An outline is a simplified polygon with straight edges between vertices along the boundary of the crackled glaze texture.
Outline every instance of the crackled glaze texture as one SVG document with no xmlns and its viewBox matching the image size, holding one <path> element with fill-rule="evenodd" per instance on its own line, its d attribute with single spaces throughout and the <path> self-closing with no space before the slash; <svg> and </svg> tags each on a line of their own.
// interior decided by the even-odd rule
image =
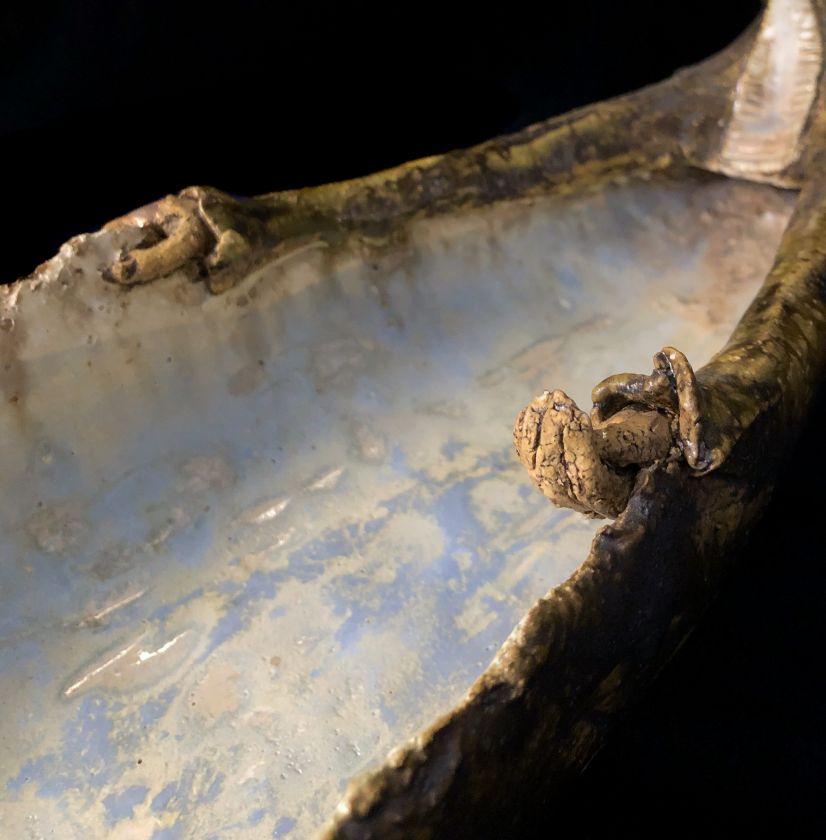
<svg viewBox="0 0 826 840">
<path fill-rule="evenodd" d="M 5 291 L 3 306 L 0 448 L 0 780 L 4 831 L 11 837 L 248 838 L 312 836 L 334 810 L 348 780 L 459 701 L 530 605 L 571 574 L 587 553 L 596 525 L 572 512 L 557 510 L 534 490 L 512 452 L 510 428 L 526 396 L 560 379 L 583 402 L 592 384 L 613 371 L 646 367 L 653 349 L 672 341 L 701 363 L 724 341 L 766 273 L 791 208 L 790 195 L 765 187 L 698 175 L 609 185 L 589 196 L 527 200 L 410 223 L 394 246 L 373 252 L 355 242 L 332 250 L 321 244 L 259 268 L 222 297 L 179 274 L 133 290 L 104 283 L 98 271 L 134 232 L 113 230 L 73 240 L 36 278 Z"/>
</svg>

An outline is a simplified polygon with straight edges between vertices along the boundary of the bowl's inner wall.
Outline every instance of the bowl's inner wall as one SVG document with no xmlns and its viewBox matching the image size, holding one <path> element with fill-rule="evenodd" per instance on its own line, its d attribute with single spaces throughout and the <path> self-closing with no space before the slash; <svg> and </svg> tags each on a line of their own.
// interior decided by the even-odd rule
<svg viewBox="0 0 826 840">
<path fill-rule="evenodd" d="M 55 263 L 48 282 L 20 289 L 13 328 L 2 335 L 4 353 L 0 506 L 0 781 L 6 830 L 19 837 L 33 824 L 67 837 L 203 837 L 226 829 L 234 837 L 307 836 L 331 813 L 348 778 L 456 703 L 533 601 L 568 576 L 585 557 L 596 523 L 549 505 L 530 485 L 511 452 L 511 425 L 520 407 L 545 387 L 562 387 L 586 407 L 591 385 L 612 372 L 650 370 L 652 352 L 674 343 L 697 365 L 721 345 L 763 278 L 790 211 L 792 196 L 768 188 L 705 177 L 690 181 L 637 183 L 566 201 L 545 199 L 411 225 L 393 248 L 333 254 L 317 247 L 258 271 L 236 290 L 215 299 L 181 276 L 127 292 L 100 282 L 95 269 L 117 246 L 110 233 L 90 238 Z"/>
</svg>

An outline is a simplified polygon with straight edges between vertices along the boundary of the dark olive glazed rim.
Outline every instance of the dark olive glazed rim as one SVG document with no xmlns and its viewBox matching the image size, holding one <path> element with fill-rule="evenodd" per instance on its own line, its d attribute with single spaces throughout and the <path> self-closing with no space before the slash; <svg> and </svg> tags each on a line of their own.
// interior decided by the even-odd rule
<svg viewBox="0 0 826 840">
<path fill-rule="evenodd" d="M 353 781 L 322 837 L 327 838 L 506 837 L 543 802 L 552 802 L 598 750 L 617 715 L 636 700 L 683 641 L 736 565 L 738 550 L 767 504 L 780 467 L 803 424 L 826 363 L 826 86 L 822 77 L 821 46 L 826 38 L 826 0 L 771 0 L 762 18 L 722 53 L 665 81 L 632 94 L 581 109 L 473 148 L 417 161 L 368 177 L 320 187 L 238 199 L 210 188 L 192 187 L 114 221 L 111 227 L 140 227 L 144 240 L 102 272 L 108 281 L 128 285 L 147 283 L 178 270 L 202 277 L 215 294 L 229 289 L 256 265 L 318 239 L 334 247 L 354 238 L 372 248 L 394 247 L 414 219 L 535 195 L 565 195 L 597 189 L 609 182 L 664 172 L 677 177 L 699 169 L 766 182 L 798 191 L 796 205 L 767 278 L 724 348 L 695 374 L 680 352 L 668 347 L 656 356 L 654 374 L 614 376 L 595 388 L 594 424 L 641 414 L 666 418 L 657 427 L 662 446 L 639 445 L 653 460 L 639 459 L 623 492 L 609 504 L 573 496 L 554 501 L 616 520 L 600 530 L 583 565 L 530 610 L 462 702 L 418 736 L 395 750 L 381 767 Z M 522 415 L 516 433 L 517 450 L 536 480 L 539 415 L 529 436 Z M 780 108 L 779 128 L 769 137 L 750 135 L 749 108 Z M 793 80 L 791 97 L 761 83 L 778 66 L 777 78 Z M 777 21 L 784 22 L 792 40 L 771 36 Z M 609 452 L 601 467 L 613 469 Z"/>
</svg>

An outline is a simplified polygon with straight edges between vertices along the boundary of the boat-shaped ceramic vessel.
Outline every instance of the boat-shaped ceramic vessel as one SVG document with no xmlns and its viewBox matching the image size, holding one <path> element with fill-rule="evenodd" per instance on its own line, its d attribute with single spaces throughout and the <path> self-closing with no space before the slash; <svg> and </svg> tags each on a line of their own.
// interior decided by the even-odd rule
<svg viewBox="0 0 826 840">
<path fill-rule="evenodd" d="M 756 329 L 772 280 L 809 247 L 794 221 L 817 205 L 806 163 L 818 101 L 820 7 L 780 2 L 727 52 L 656 87 L 485 144 L 341 185 L 240 201 L 204 188 L 187 191 L 69 243 L 31 276 L 2 290 L 0 301 L 0 548 L 0 745 L 0 785 L 7 836 L 190 838 L 211 836 L 385 838 L 506 836 L 585 765 L 619 712 L 635 699 L 682 641 L 716 591 L 760 510 L 821 373 L 822 291 L 795 287 L 783 299 L 798 332 L 783 327 L 796 360 L 776 396 L 759 366 L 743 362 L 735 438 L 718 465 L 692 464 L 685 446 L 634 471 L 633 492 L 613 525 L 553 506 L 537 491 L 513 452 L 513 420 L 533 395 L 556 385 L 584 404 L 594 383 L 617 371 L 644 369 L 662 345 L 677 345 L 698 368 L 697 381 L 712 394 L 722 377 L 718 352 L 748 309 L 737 336 Z M 807 47 L 788 60 L 768 50 L 797 99 L 765 134 L 774 100 L 742 99 L 776 17 Z"/>
</svg>

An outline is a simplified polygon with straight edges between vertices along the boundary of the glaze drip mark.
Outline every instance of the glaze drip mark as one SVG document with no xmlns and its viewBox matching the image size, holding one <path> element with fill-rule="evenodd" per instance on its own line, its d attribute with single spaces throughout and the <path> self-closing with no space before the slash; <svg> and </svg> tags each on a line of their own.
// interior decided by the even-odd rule
<svg viewBox="0 0 826 840">
<path fill-rule="evenodd" d="M 164 675 L 181 664 L 191 652 L 195 636 L 186 628 L 155 647 L 147 648 L 144 644 L 145 632 L 122 647 L 110 652 L 86 669 L 63 690 L 63 696 L 68 699 L 92 689 L 100 690 L 119 691 L 139 689 L 155 683 Z M 187 644 L 180 644 L 186 640 Z"/>
<path fill-rule="evenodd" d="M 116 611 L 133 603 L 139 599 L 148 591 L 144 588 L 126 595 L 86 616 L 77 625 L 81 627 L 87 627 L 98 626 L 103 623 L 104 619 Z"/>
<path fill-rule="evenodd" d="M 822 58 L 822 46 L 816 18 L 810 0 L 771 0 L 764 15 L 755 41 L 736 86 L 731 114 L 718 155 L 709 162 L 709 168 L 727 175 L 772 183 L 794 185 L 783 173 L 798 160 L 801 150 L 799 141 L 815 96 Z"/>
<path fill-rule="evenodd" d="M 280 496 L 259 504 L 245 514 L 244 518 L 247 523 L 254 524 L 263 524 L 275 520 L 290 504 L 291 498 L 287 496 Z"/>
<path fill-rule="evenodd" d="M 313 492 L 325 490 L 331 490 L 336 488 L 344 472 L 344 468 L 334 468 L 324 473 L 314 480 L 307 486 L 307 490 Z"/>
</svg>

